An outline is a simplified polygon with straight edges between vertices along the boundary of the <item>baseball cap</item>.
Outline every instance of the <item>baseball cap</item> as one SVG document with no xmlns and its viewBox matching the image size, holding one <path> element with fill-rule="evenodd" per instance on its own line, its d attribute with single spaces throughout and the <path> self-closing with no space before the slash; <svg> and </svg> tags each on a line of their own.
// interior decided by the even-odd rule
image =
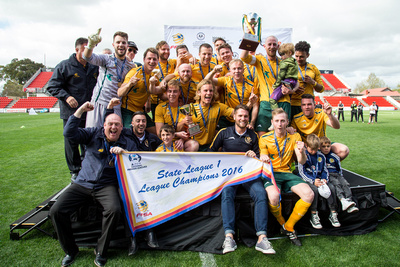
<svg viewBox="0 0 400 267">
<path fill-rule="evenodd" d="M 128 47 L 132 47 L 138 51 L 138 48 L 136 44 L 134 44 L 136 43 L 132 41 L 128 41 Z"/>
</svg>

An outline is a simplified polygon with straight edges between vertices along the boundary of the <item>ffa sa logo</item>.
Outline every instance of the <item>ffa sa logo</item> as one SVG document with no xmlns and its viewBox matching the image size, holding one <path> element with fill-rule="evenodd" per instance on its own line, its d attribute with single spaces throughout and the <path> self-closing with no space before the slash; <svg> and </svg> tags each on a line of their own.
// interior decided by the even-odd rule
<svg viewBox="0 0 400 267">
<path fill-rule="evenodd" d="M 137 154 L 133 154 L 129 155 L 129 160 L 133 163 L 139 163 L 141 160 L 141 156 Z"/>
<path fill-rule="evenodd" d="M 318 157 L 318 161 L 319 163 L 322 162 L 322 158 L 320 157 Z"/>
<path fill-rule="evenodd" d="M 98 149 L 98 152 L 102 153 L 104 151 L 101 147 L 101 149 Z"/>
<path fill-rule="evenodd" d="M 250 144 L 252 141 L 251 137 L 247 136 L 249 137 L 245 137 L 245 142 L 248 144 Z"/>
<path fill-rule="evenodd" d="M 75 72 L 74 77 L 75 78 L 79 78 L 80 77 L 77 72 L 76 74 Z"/>
<path fill-rule="evenodd" d="M 199 32 L 198 34 L 197 32 L 197 39 L 200 40 L 204 40 L 205 38 L 205 34 L 203 32 Z"/>
<path fill-rule="evenodd" d="M 332 158 L 330 158 L 329 161 L 330 163 L 334 163 L 334 159 Z"/>
<path fill-rule="evenodd" d="M 184 42 L 184 38 L 183 34 L 179 33 L 178 33 L 174 35 L 173 36 L 173 41 L 177 44 L 182 44 Z"/>
<path fill-rule="evenodd" d="M 143 213 L 147 211 L 148 209 L 148 205 L 146 201 L 142 200 L 140 202 L 136 203 L 137 206 L 140 211 L 141 212 Z"/>
</svg>

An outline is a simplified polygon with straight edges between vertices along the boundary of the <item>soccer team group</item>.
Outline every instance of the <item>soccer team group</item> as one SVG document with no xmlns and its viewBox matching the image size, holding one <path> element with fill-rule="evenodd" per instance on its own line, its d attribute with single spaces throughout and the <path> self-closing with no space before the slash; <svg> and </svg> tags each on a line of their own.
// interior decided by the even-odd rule
<svg viewBox="0 0 400 267">
<path fill-rule="evenodd" d="M 123 32 L 116 32 L 113 37 L 113 51 L 106 49 L 101 53 L 93 53 L 101 39 L 100 30 L 95 34 L 76 40 L 74 54 L 57 65 L 48 86 L 48 92 L 60 100 L 60 115 L 64 122 L 65 153 L 72 180 L 71 186 L 64 192 L 50 210 L 50 215 L 62 248 L 66 254 L 62 261 L 62 267 L 73 263 L 79 251 L 72 234 L 70 215 L 89 199 L 94 199 L 104 208 L 102 231 L 95 250 L 95 265 L 104 266 L 107 261 L 107 251 L 113 231 L 123 212 L 120 205 L 116 173 L 113 163 L 113 155 L 129 151 L 150 151 L 167 152 L 200 151 L 243 152 L 250 157 L 256 157 L 273 165 L 275 184 L 270 181 L 258 179 L 239 185 L 248 190 L 255 204 L 255 228 L 258 238 L 255 249 L 266 254 L 276 254 L 267 237 L 268 210 L 275 216 L 293 245 L 302 246 L 294 227 L 310 208 L 311 214 L 310 224 L 317 229 L 323 228 L 318 213 L 319 198 L 326 198 L 330 211 L 329 220 L 334 227 L 339 227 L 338 210 L 357 212 L 348 183 L 343 177 L 340 163 L 349 153 L 348 146 L 329 140 L 326 136 L 326 125 L 338 130 L 341 124 L 332 113 L 332 108 L 327 102 L 320 108 L 315 108 L 314 91 L 323 92 L 324 88 L 320 73 L 316 66 L 308 62 L 310 45 L 303 40 L 295 44 L 279 44 L 275 36 L 266 37 L 264 45 L 266 55 L 242 50 L 240 59 L 233 59 L 232 47 L 221 38 L 215 38 L 214 47 L 206 43 L 199 46 L 198 58 L 183 44 L 176 47 L 177 59 L 170 59 L 170 45 L 163 40 L 154 47 L 146 49 L 143 55 L 143 65 L 134 61 L 139 47 Z M 235 198 L 237 186 L 229 186 L 222 191 L 221 207 L 225 239 L 222 245 L 224 254 L 235 250 Z M 280 193 L 277 188 L 285 192 L 291 191 L 300 197 L 287 221 L 282 215 Z M 150 247 L 158 247 L 154 231 L 147 231 L 147 239 Z M 131 236 L 130 255 L 136 252 L 137 246 L 135 238 Z M 295 161 L 298 163 L 298 174 L 293 173 Z"/>
</svg>

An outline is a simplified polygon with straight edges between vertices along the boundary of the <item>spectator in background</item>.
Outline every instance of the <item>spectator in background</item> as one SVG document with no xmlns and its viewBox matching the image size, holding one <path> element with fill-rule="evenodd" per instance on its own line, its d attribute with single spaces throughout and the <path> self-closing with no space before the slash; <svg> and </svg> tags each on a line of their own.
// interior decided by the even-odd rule
<svg viewBox="0 0 400 267">
<path fill-rule="evenodd" d="M 342 117 L 342 121 L 344 121 L 344 105 L 341 100 L 340 102 L 339 100 L 338 109 L 338 120 L 340 120 L 341 115 Z"/>
<path fill-rule="evenodd" d="M 315 108 L 319 108 L 322 109 L 322 104 L 318 101 L 315 107 Z"/>
<path fill-rule="evenodd" d="M 357 105 L 355 101 L 353 101 L 353 103 L 351 105 L 351 123 L 353 120 L 353 115 L 356 121 L 357 119 Z"/>
<path fill-rule="evenodd" d="M 126 55 L 127 57 L 133 61 L 135 57 L 138 52 L 138 48 L 134 41 L 128 41 L 128 49 Z M 134 62 L 134 64 L 137 65 L 133 67 L 138 67 L 142 66 L 142 64 L 138 62 Z"/>
<path fill-rule="evenodd" d="M 87 62 L 82 56 L 83 51 L 88 43 L 88 39 L 84 38 L 78 38 L 75 43 L 75 49 L 76 53 L 72 54 L 68 59 L 61 62 L 57 65 L 49 82 L 47 90 L 51 95 L 59 99 L 60 111 L 60 118 L 63 119 L 63 126 L 65 127 L 69 117 L 84 103 L 90 100 L 92 95 L 93 89 L 96 84 L 99 72 L 99 68 Z M 81 162 L 84 156 L 84 148 L 82 145 L 79 152 L 79 144 L 70 141 L 68 138 L 64 137 L 64 145 L 66 161 L 71 174 L 71 180 L 75 180 L 81 168 Z M 85 128 L 86 118 L 86 114 L 83 114 L 79 127 Z"/>
<path fill-rule="evenodd" d="M 377 124 L 377 119 L 379 107 L 376 103 L 377 102 L 374 102 L 376 107 L 375 114 L 375 121 Z"/>
<path fill-rule="evenodd" d="M 360 119 L 360 115 L 363 123 L 364 123 L 363 116 L 363 106 L 361 102 L 359 102 L 357 108 L 357 123 L 358 123 Z"/>
<path fill-rule="evenodd" d="M 104 48 L 106 49 L 103 49 L 102 54 L 107 54 L 111 55 L 112 54 L 112 50 L 108 48 Z"/>
<path fill-rule="evenodd" d="M 374 122 L 374 117 L 376 116 L 376 112 L 377 108 L 375 102 L 375 100 L 372 105 L 369 108 L 370 113 L 368 125 L 369 124 Z"/>
</svg>

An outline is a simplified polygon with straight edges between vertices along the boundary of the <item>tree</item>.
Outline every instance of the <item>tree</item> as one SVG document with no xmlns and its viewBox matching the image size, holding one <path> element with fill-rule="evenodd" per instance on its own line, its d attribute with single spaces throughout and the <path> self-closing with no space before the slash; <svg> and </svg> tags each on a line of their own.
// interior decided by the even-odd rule
<svg viewBox="0 0 400 267">
<path fill-rule="evenodd" d="M 368 89 L 381 88 L 386 87 L 385 82 L 381 79 L 376 76 L 375 73 L 370 73 L 367 79 L 356 84 L 356 86 L 354 90 L 356 92 L 361 92 Z"/>
<path fill-rule="evenodd" d="M 21 97 L 26 96 L 26 94 L 23 90 L 23 86 L 14 81 L 10 80 L 8 80 L 4 86 L 1 96 L 12 96 Z"/>
<path fill-rule="evenodd" d="M 39 69 L 40 68 L 44 68 L 45 66 L 41 63 L 37 63 L 27 58 L 20 60 L 16 58 L 14 58 L 10 63 L 4 66 L 0 66 L 0 80 L 5 80 L 3 81 L 12 80 L 16 81 L 20 84 L 24 85 Z"/>
</svg>

